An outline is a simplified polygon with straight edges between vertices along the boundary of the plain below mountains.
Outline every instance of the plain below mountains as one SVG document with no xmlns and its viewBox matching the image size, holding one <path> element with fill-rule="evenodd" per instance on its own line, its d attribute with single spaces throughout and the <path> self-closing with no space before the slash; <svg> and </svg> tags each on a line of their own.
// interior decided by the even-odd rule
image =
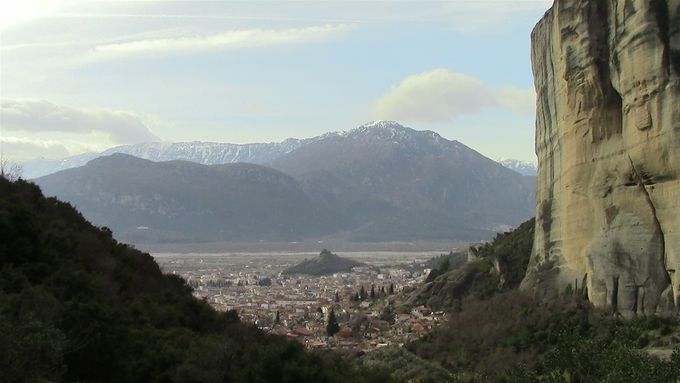
<svg viewBox="0 0 680 383">
<path fill-rule="evenodd" d="M 46 193 L 71 202 L 96 224 L 109 227 L 123 239 L 138 243 L 222 241 L 291 241 L 328 238 L 357 242 L 433 240 L 474 240 L 490 238 L 496 231 L 503 231 L 522 222 L 533 214 L 535 178 L 522 176 L 456 141 L 450 141 L 431 131 L 417 131 L 392 122 L 381 121 L 365 125 L 351 131 L 331 133 L 298 142 L 276 155 L 266 165 L 244 164 L 205 165 L 187 161 L 154 162 L 122 154 L 115 154 L 90 160 L 86 165 L 35 179 Z"/>
</svg>

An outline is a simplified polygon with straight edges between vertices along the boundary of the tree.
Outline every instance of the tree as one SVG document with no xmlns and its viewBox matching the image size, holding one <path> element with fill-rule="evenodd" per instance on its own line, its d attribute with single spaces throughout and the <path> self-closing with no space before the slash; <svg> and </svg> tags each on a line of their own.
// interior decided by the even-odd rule
<svg viewBox="0 0 680 383">
<path fill-rule="evenodd" d="M 277 309 L 275 316 L 275 324 L 279 324 L 280 322 L 280 314 L 278 310 Z"/>
<path fill-rule="evenodd" d="M 360 289 L 359 295 L 359 299 L 361 300 L 365 300 L 366 298 L 366 289 L 365 291 L 363 284 Z"/>
<path fill-rule="evenodd" d="M 372 300 L 375 299 L 375 286 L 373 285 L 371 286 L 370 297 Z"/>
<path fill-rule="evenodd" d="M 340 301 L 339 295 L 337 291 L 335 292 L 335 296 L 334 300 L 336 303 Z"/>
<path fill-rule="evenodd" d="M 2 153 L 0 153 L 0 178 L 6 179 L 10 181 L 15 181 L 21 177 L 23 170 L 21 165 L 13 161 Z"/>
<path fill-rule="evenodd" d="M 392 282 L 389 287 L 389 293 L 390 295 L 394 294 L 394 285 Z"/>
<path fill-rule="evenodd" d="M 328 316 L 328 322 L 326 328 L 326 329 L 328 336 L 334 336 L 340 329 L 337 319 L 335 315 L 334 309 L 331 309 Z"/>
<path fill-rule="evenodd" d="M 388 304 L 383 310 L 380 315 L 380 319 L 388 322 L 392 324 L 394 323 L 395 319 L 395 314 L 393 309 L 391 305 Z"/>
<path fill-rule="evenodd" d="M 445 273 L 450 267 L 450 262 L 448 257 L 441 262 L 439 269 L 441 273 Z"/>
</svg>

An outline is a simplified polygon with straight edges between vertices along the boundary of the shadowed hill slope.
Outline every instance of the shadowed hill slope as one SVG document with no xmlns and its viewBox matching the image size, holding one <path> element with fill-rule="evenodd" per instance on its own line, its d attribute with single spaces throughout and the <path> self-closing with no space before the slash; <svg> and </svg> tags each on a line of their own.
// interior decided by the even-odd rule
<svg viewBox="0 0 680 383">
<path fill-rule="evenodd" d="M 346 132 L 327 134 L 273 161 L 270 166 L 296 178 L 307 193 L 335 211 L 344 213 L 355 226 L 343 235 L 354 241 L 433 239 L 452 238 L 466 240 L 477 240 L 489 238 L 496 232 L 516 225 L 531 217 L 534 209 L 534 177 L 526 177 L 505 167 L 457 141 L 448 140 L 431 131 L 417 131 L 391 121 L 377 121 Z"/>
<path fill-rule="evenodd" d="M 321 235 L 335 228 L 335 222 L 326 218 L 330 215 L 311 201 L 293 178 L 273 169 L 251 164 L 204 165 L 183 161 L 154 162 L 123 154 L 115 154 L 90 161 L 86 166 L 67 170 L 35 180 L 48 195 L 55 195 L 74 204 L 92 221 L 111 228 L 118 237 L 138 243 L 184 242 L 244 240 L 250 241 L 265 240 L 298 240 L 306 236 Z"/>
<path fill-rule="evenodd" d="M 335 382 L 349 380 L 368 381 L 376 374 L 358 372 L 338 361 L 328 365 L 318 357 L 305 352 L 299 344 L 263 333 L 255 328 L 240 323 L 235 313 L 217 313 L 204 302 L 191 297 L 191 289 L 177 276 L 163 275 L 151 256 L 114 240 L 109 229 L 93 227 L 70 205 L 51 198 L 44 198 L 37 186 L 21 181 L 12 183 L 0 177 L 0 345 L 0 382 L 51 381 L 142 382 Z"/>
</svg>

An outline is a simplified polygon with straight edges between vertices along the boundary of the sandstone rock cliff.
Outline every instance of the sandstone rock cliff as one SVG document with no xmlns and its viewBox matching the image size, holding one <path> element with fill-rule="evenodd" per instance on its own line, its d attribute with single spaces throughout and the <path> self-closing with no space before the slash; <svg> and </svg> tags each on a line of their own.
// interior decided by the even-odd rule
<svg viewBox="0 0 680 383">
<path fill-rule="evenodd" d="M 680 148 L 680 0 L 557 0 L 532 32 L 532 60 L 537 96 L 536 148 L 539 161 L 535 237 L 531 261 L 521 288 L 533 291 L 537 296 L 549 297 L 564 291 L 568 285 L 585 293 L 596 306 L 609 307 L 625 315 L 666 311 L 678 306 L 680 295 Z"/>
</svg>

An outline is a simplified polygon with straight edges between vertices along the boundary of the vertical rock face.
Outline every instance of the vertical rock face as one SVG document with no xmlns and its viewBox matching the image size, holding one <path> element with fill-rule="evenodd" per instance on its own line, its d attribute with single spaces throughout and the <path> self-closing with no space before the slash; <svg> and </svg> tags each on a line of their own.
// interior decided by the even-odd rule
<svg viewBox="0 0 680 383">
<path fill-rule="evenodd" d="M 557 0 L 532 32 L 532 61 L 537 97 L 536 150 L 539 160 L 535 238 L 532 257 L 521 287 L 547 299 L 564 291 L 569 286 L 585 293 L 596 306 L 611 307 L 626 316 L 670 310 L 680 303 L 680 106 L 680 0 Z"/>
</svg>

